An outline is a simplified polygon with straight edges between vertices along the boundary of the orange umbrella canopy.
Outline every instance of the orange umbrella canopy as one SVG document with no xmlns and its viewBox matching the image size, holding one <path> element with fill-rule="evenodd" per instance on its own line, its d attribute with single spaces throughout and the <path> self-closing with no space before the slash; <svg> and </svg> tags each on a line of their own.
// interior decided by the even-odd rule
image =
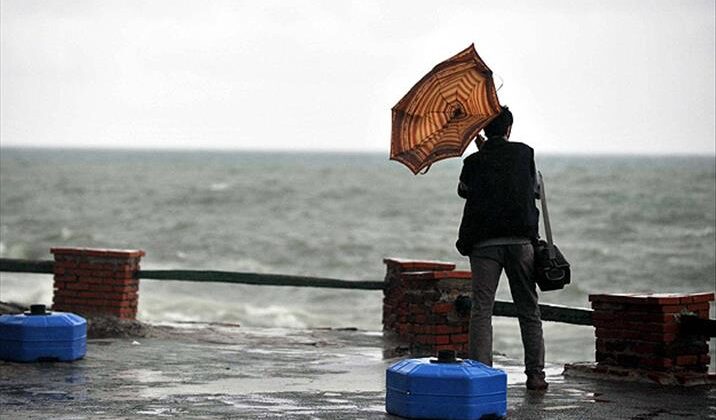
<svg viewBox="0 0 716 420">
<path fill-rule="evenodd" d="M 473 44 L 461 52 L 436 66 L 419 81 L 392 109 L 392 134 L 390 159 L 403 163 L 415 174 L 437 161 L 451 157 L 461 156 L 471 141 L 490 120 L 499 114 L 500 108 L 492 76 L 492 72 L 477 54 Z"/>
</svg>

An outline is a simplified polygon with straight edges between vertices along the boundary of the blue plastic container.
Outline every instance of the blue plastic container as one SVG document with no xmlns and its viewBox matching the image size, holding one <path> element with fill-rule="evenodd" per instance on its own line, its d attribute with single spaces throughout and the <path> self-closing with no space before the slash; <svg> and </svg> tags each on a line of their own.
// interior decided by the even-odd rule
<svg viewBox="0 0 716 420">
<path fill-rule="evenodd" d="M 87 324 L 85 319 L 72 313 L 56 312 L 45 312 L 45 305 L 31 305 L 31 312 L 17 315 L 0 315 L 0 359 L 8 361 L 27 362 L 51 360 L 64 361 L 72 361 L 82 358 L 86 353 L 86 338 Z"/>
<path fill-rule="evenodd" d="M 455 359 L 453 352 L 451 357 L 441 354 L 438 360 L 428 358 L 403 360 L 394 364 L 387 369 L 386 378 L 387 391 L 386 400 L 386 409 L 388 413 L 409 418 L 470 420 L 479 419 L 483 416 L 497 418 L 507 416 L 507 376 L 504 371 L 492 368 L 476 361 Z"/>
</svg>

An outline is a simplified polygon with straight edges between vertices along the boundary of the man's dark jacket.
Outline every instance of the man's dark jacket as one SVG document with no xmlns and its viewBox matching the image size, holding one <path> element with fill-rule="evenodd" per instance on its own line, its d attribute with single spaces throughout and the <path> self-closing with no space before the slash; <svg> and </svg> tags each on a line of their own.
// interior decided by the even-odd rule
<svg viewBox="0 0 716 420">
<path fill-rule="evenodd" d="M 539 212 L 535 204 L 535 190 L 536 180 L 533 148 L 522 143 L 509 142 L 500 137 L 488 139 L 479 151 L 465 158 L 460 178 L 459 195 L 466 199 L 458 240 L 456 246 L 461 255 L 471 255 L 474 244 L 488 239 L 507 237 L 523 237 L 535 240 L 538 236 L 538 226 Z"/>
</svg>

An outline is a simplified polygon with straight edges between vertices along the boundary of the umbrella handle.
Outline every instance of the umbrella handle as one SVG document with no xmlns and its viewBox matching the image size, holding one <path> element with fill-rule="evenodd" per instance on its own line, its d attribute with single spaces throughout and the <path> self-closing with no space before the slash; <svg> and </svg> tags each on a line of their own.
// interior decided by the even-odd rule
<svg viewBox="0 0 716 420">
<path fill-rule="evenodd" d="M 432 163 L 431 163 L 424 169 L 425 170 L 419 173 L 420 175 L 424 175 L 428 172 L 432 165 Z"/>
</svg>

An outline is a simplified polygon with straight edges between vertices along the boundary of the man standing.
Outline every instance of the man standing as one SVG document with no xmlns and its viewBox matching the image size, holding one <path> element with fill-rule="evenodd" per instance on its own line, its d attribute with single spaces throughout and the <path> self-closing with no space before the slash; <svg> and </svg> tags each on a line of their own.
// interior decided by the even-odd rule
<svg viewBox="0 0 716 420">
<path fill-rule="evenodd" d="M 514 117 L 507 107 L 502 107 L 502 112 L 484 128 L 486 140 L 478 136 L 476 140 L 479 151 L 465 158 L 457 193 L 466 200 L 457 245 L 459 252 L 470 258 L 473 293 L 469 340 L 469 354 L 470 358 L 492 366 L 492 325 L 491 320 L 497 286 L 503 267 L 507 275 L 513 300 L 517 309 L 524 351 L 525 372 L 527 376 L 526 387 L 531 390 L 544 390 L 548 387 L 544 373 L 544 343 L 534 275 L 534 253 L 532 243 L 538 236 L 538 223 L 539 213 L 535 205 L 536 191 L 536 179 L 533 149 L 523 143 L 508 142 Z"/>
</svg>

